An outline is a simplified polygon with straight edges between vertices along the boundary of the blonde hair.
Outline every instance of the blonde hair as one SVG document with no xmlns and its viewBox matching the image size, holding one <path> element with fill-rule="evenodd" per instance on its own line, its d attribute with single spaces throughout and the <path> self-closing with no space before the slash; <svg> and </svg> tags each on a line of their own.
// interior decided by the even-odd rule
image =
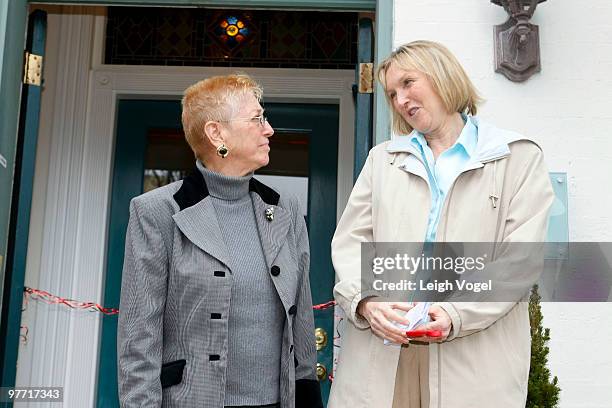
<svg viewBox="0 0 612 408">
<path fill-rule="evenodd" d="M 182 122 L 186 140 L 194 152 L 201 142 L 205 125 L 209 121 L 229 121 L 235 113 L 242 98 L 250 94 L 254 96 L 261 102 L 263 91 L 260 85 L 248 75 L 241 73 L 237 73 L 232 75 L 211 77 L 200 81 L 192 85 L 185 90 L 182 100 Z"/>
<path fill-rule="evenodd" d="M 388 70 L 392 63 L 403 70 L 415 70 L 423 73 L 428 77 L 434 89 L 442 100 L 448 112 L 456 112 L 476 115 L 478 106 L 483 100 L 463 68 L 453 54 L 444 46 L 433 41 L 419 40 L 402 45 L 392 52 L 385 60 L 381 62 L 377 70 L 377 76 L 386 92 L 386 82 L 385 77 Z M 413 129 L 395 109 L 387 93 L 384 92 L 392 113 L 392 129 L 397 134 L 409 134 Z"/>
</svg>

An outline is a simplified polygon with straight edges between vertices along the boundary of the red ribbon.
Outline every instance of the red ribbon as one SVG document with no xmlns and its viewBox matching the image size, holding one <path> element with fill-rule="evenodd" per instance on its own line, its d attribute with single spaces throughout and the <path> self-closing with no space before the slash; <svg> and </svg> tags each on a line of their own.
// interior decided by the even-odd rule
<svg viewBox="0 0 612 408">
<path fill-rule="evenodd" d="M 106 315 L 114 315 L 119 313 L 119 309 L 113 308 L 106 308 L 94 302 L 84 302 L 60 297 L 42 290 L 24 287 L 24 291 L 28 297 L 29 295 L 34 299 L 40 300 L 48 304 L 59 304 L 67 306 L 74 309 L 84 309 L 92 311 L 97 311 Z M 318 304 L 313 306 L 313 310 L 324 310 L 336 305 L 336 301 L 329 301 L 324 303 Z"/>
<path fill-rule="evenodd" d="M 106 308 L 94 302 L 83 302 L 65 298 L 63 298 L 42 290 L 24 287 L 24 292 L 34 299 L 40 300 L 48 304 L 62 304 L 74 309 L 84 309 L 92 311 L 97 311 L 106 315 L 114 315 L 119 313 L 119 309 L 113 308 Z"/>
<path fill-rule="evenodd" d="M 313 306 L 313 310 L 323 310 L 331 307 L 336 305 L 336 301 L 334 301 L 332 300 L 325 303 L 319 304 Z"/>
</svg>

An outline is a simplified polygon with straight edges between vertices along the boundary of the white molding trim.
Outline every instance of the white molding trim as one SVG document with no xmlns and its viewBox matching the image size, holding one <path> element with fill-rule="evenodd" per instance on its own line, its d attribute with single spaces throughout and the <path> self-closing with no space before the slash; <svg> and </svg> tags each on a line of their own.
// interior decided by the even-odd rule
<svg viewBox="0 0 612 408">
<path fill-rule="evenodd" d="M 179 98 L 186 87 L 203 78 L 233 71 L 227 68 L 128 66 L 100 65 L 100 27 L 104 18 L 100 9 L 77 7 L 62 8 L 49 14 L 46 65 L 46 81 L 41 110 L 41 128 L 39 137 L 25 285 L 46 290 L 63 297 L 101 302 L 104 294 L 105 260 L 114 145 L 116 100 L 134 98 L 167 99 Z M 20 346 L 17 382 L 19 386 L 51 385 L 64 386 L 64 406 L 95 406 L 101 319 L 98 314 L 68 310 L 62 307 L 30 302 L 21 322 L 29 327 L 28 344 Z M 354 125 L 354 107 L 351 87 L 355 76 L 351 70 L 239 69 L 255 77 L 264 87 L 266 101 L 305 103 L 338 103 L 340 112 L 339 135 L 337 219 L 341 215 L 353 185 L 352 180 Z"/>
<path fill-rule="evenodd" d="M 83 187 L 87 182 L 85 169 L 89 167 L 83 159 L 87 143 L 86 130 L 90 59 L 95 8 L 75 6 L 65 7 L 49 6 L 48 31 L 45 61 L 45 82 L 42 95 L 39 138 L 38 142 L 25 284 L 68 298 L 99 300 L 99 291 L 95 279 L 99 274 L 96 264 L 104 260 L 96 256 L 103 239 L 104 226 L 93 223 L 84 216 L 84 209 L 91 203 L 83 193 Z M 22 315 L 22 325 L 28 326 L 28 343 L 20 344 L 16 386 L 64 386 L 64 406 L 91 406 L 95 395 L 96 372 L 91 363 L 99 331 L 99 316 L 93 313 L 72 310 L 31 301 Z M 16 406 L 31 406 L 28 402 Z"/>
</svg>

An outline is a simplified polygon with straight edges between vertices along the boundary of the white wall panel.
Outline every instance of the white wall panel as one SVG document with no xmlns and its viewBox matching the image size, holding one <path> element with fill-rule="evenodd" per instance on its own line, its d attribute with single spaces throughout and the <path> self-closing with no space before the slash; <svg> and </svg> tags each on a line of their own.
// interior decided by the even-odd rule
<svg viewBox="0 0 612 408">
<path fill-rule="evenodd" d="M 479 113 L 483 119 L 523 133 L 535 139 L 543 148 L 550 171 L 566 172 L 568 176 L 570 241 L 612 241 L 612 189 L 609 184 L 612 171 L 612 139 L 609 134 L 612 123 L 612 24 L 612 3 L 607 0 L 592 0 L 580 2 L 565 0 L 548 1 L 539 5 L 532 22 L 539 25 L 542 71 L 525 83 L 517 84 L 494 72 L 493 26 L 504 22 L 508 16 L 502 8 L 484 0 L 395 0 L 394 47 L 419 38 L 443 42 L 457 56 L 487 101 Z M 612 304 L 552 304 L 543 304 L 544 324 L 551 329 L 550 370 L 558 376 L 562 390 L 560 408 L 610 407 L 610 390 L 612 386 L 612 352 L 607 344 L 612 335 Z M 597 331 L 597 336 L 590 336 L 590 330 L 582 331 L 576 328 L 588 328 Z"/>
</svg>

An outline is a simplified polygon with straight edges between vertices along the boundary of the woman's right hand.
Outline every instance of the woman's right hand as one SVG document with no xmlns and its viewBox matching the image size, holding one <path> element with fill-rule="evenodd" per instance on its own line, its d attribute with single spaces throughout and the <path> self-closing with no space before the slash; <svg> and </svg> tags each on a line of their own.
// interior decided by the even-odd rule
<svg viewBox="0 0 612 408">
<path fill-rule="evenodd" d="M 367 320 L 373 333 L 380 338 L 385 339 L 398 344 L 407 344 L 409 340 L 406 335 L 406 331 L 396 326 L 393 322 L 405 325 L 409 325 L 409 320 L 403 316 L 414 306 L 409 302 L 386 302 L 377 297 L 370 297 L 360 301 L 357 308 L 357 313 Z"/>
</svg>

